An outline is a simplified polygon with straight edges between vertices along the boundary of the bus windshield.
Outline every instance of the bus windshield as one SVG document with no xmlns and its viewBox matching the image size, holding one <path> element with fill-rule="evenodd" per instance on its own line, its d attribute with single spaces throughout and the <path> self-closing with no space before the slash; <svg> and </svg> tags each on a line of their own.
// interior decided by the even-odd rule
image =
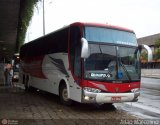
<svg viewBox="0 0 160 125">
<path fill-rule="evenodd" d="M 97 42 L 111 43 L 120 44 L 126 45 L 137 46 L 137 43 L 135 34 L 131 32 L 124 31 L 113 29 L 106 28 L 102 27 L 91 27 L 87 26 L 86 28 L 85 26 L 85 36 L 88 41 Z"/>
<path fill-rule="evenodd" d="M 127 81 L 131 82 L 132 81 L 137 81 L 140 79 L 139 54 L 137 47 L 132 48 L 126 47 L 115 46 L 109 45 L 93 44 L 89 44 L 90 56 L 84 60 L 84 78 L 86 79 L 104 81 L 112 81 L 116 80 Z"/>
<path fill-rule="evenodd" d="M 139 53 L 136 39 L 135 34 L 130 32 L 122 31 L 111 29 L 96 27 L 86 27 L 85 30 L 85 36 L 88 41 L 89 45 L 89 57 L 85 59 L 84 60 L 84 78 L 86 79 L 104 81 L 113 81 L 118 80 L 131 82 L 132 81 L 139 81 L 140 79 L 140 68 Z M 108 44 L 108 43 L 112 43 L 113 44 Z M 129 46 L 124 46 L 124 45 L 128 45 Z"/>
</svg>

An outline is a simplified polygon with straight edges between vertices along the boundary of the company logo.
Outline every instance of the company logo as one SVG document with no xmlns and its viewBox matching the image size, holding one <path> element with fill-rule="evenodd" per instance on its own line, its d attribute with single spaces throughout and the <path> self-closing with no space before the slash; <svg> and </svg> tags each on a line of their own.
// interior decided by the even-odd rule
<svg viewBox="0 0 160 125">
<path fill-rule="evenodd" d="M 2 119 L 2 125 L 7 125 L 8 124 L 8 120 L 6 119 Z"/>
<path fill-rule="evenodd" d="M 112 76 L 110 74 L 100 73 L 91 73 L 90 76 L 92 77 L 105 78 L 110 78 Z"/>
<path fill-rule="evenodd" d="M 116 86 L 115 91 L 118 92 L 119 90 L 118 86 L 117 88 Z"/>
<path fill-rule="evenodd" d="M 1 123 L 3 124 L 1 125 L 18 125 L 18 120 L 14 120 L 6 119 L 2 119 Z"/>
</svg>

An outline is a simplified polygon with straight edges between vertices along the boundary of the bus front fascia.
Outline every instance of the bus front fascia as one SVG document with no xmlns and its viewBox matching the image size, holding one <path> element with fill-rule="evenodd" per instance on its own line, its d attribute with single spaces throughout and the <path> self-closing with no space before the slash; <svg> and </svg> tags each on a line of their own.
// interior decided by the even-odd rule
<svg viewBox="0 0 160 125">
<path fill-rule="evenodd" d="M 113 97 L 117 98 L 117 93 L 101 93 L 101 92 L 99 93 L 89 92 L 84 89 L 86 88 L 83 88 L 83 95 L 82 102 L 85 103 L 115 103 L 115 101 L 110 98 L 114 98 Z M 131 92 L 125 93 L 118 93 L 118 96 L 121 97 L 122 97 L 121 103 L 122 102 L 136 102 L 138 99 L 139 94 L 140 96 L 140 89 L 138 88 L 134 88 L 136 89 L 132 89 Z M 88 42 L 85 38 L 81 38 L 81 46 L 82 44 L 81 51 L 81 58 L 85 59 L 89 57 L 89 47 Z M 140 50 L 141 46 L 140 47 L 139 45 L 138 50 Z M 149 55 L 151 55 L 150 53 L 149 51 Z M 149 59 L 151 59 L 150 57 Z"/>
</svg>

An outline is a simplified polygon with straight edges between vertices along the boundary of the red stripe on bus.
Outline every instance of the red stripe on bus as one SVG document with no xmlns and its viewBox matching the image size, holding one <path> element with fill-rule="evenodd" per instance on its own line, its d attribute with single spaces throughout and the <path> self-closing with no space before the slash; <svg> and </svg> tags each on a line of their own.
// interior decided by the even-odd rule
<svg viewBox="0 0 160 125">
<path fill-rule="evenodd" d="M 30 75 L 38 78 L 47 79 L 42 70 L 42 65 L 44 56 L 40 56 L 36 57 L 28 57 L 24 58 L 22 64 L 22 68 L 24 72 Z"/>
<path fill-rule="evenodd" d="M 88 87 L 100 89 L 107 92 L 118 93 L 124 92 L 128 92 L 132 89 L 136 88 L 140 88 L 140 82 L 123 83 L 115 83 L 103 82 L 93 81 L 83 80 L 82 85 L 82 87 Z M 104 87 L 101 87 L 102 86 Z"/>
</svg>

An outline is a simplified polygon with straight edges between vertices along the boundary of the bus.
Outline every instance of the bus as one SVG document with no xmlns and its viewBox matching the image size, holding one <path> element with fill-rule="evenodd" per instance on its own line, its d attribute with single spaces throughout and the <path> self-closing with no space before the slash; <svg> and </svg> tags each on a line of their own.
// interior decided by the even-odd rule
<svg viewBox="0 0 160 125">
<path fill-rule="evenodd" d="M 88 23 L 76 22 L 51 33 L 23 45 L 20 49 L 20 58 L 21 62 L 20 69 L 20 77 L 21 81 L 24 85 L 26 90 L 32 87 L 58 95 L 60 97 L 60 101 L 64 104 L 69 105 L 74 101 L 82 103 L 109 104 L 123 102 L 133 102 L 137 101 L 140 94 L 140 79 L 141 75 L 140 68 L 140 50 L 138 46 L 135 33 L 131 29 L 123 28 L 118 26 L 114 26 L 106 24 Z"/>
</svg>

